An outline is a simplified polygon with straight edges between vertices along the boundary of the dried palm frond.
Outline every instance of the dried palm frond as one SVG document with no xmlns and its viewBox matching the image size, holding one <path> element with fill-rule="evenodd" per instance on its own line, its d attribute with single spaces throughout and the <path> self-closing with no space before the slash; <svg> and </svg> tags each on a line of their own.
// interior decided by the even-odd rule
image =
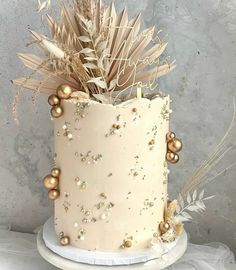
<svg viewBox="0 0 236 270">
<path fill-rule="evenodd" d="M 50 94 L 54 92 L 60 84 L 65 83 L 71 86 L 74 91 L 78 90 L 86 92 L 92 95 L 111 93 L 127 89 L 138 84 L 151 84 L 155 79 L 168 73 L 175 67 L 174 62 L 170 63 L 161 62 L 160 58 L 167 45 L 154 35 L 154 27 L 149 28 L 140 32 L 140 14 L 130 20 L 127 13 L 126 9 L 117 14 L 113 2 L 108 6 L 104 6 L 101 0 L 74 0 L 73 7 L 62 6 L 62 20 L 59 24 L 51 16 L 47 16 L 49 28 L 51 32 L 51 39 L 47 39 L 44 35 L 35 32 L 31 32 L 33 40 L 32 44 L 36 44 L 40 50 L 44 53 L 43 59 L 37 56 L 30 54 L 18 54 L 25 66 L 33 70 L 32 74 L 26 78 L 22 78 L 12 81 L 17 85 L 39 92 Z M 31 77 L 36 73 L 40 73 L 43 79 L 35 80 Z M 40 9 L 42 10 L 48 1 L 39 2 Z M 157 39 L 161 42 L 150 47 Z"/>
<path fill-rule="evenodd" d="M 223 169 L 219 170 L 218 168 L 221 160 L 226 157 L 226 155 L 235 150 L 236 148 L 235 133 L 234 135 L 235 130 L 236 120 L 236 113 L 235 100 L 233 100 L 233 110 L 234 108 L 233 116 L 231 122 L 227 131 L 223 137 L 220 142 L 209 156 L 202 164 L 185 183 L 180 192 L 179 199 L 182 200 L 181 198 L 185 198 L 192 192 L 198 188 L 203 186 L 211 182 L 233 167 L 236 166 L 236 162 L 231 163 Z M 214 169 L 214 175 L 212 173 Z"/>
</svg>

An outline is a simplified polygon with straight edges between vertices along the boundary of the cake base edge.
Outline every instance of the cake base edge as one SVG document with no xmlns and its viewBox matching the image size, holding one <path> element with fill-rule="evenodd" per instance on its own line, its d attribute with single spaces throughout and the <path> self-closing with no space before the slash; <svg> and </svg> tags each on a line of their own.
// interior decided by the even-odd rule
<svg viewBox="0 0 236 270">
<path fill-rule="evenodd" d="M 148 249 L 140 251 L 120 253 L 116 252 L 97 252 L 81 250 L 78 253 L 78 248 L 75 248 L 77 256 L 70 257 L 70 251 L 74 247 L 61 247 L 59 243 L 53 228 L 53 220 L 49 219 L 39 233 L 37 239 L 38 250 L 41 256 L 47 261 L 53 265 L 61 269 L 73 270 L 102 269 L 107 266 L 110 270 L 114 268 L 118 270 L 127 268 L 132 269 L 149 269 L 147 270 L 156 269 L 163 269 L 177 261 L 185 253 L 187 246 L 187 235 L 185 231 L 174 243 L 168 244 L 164 244 L 170 247 L 161 254 L 158 254 L 158 250 Z M 55 246 L 61 250 L 59 255 L 57 248 L 55 251 Z"/>
</svg>

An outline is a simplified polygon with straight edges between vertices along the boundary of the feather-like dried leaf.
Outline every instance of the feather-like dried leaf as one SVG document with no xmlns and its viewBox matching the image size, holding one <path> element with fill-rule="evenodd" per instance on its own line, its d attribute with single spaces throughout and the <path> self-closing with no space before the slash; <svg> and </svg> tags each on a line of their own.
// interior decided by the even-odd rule
<svg viewBox="0 0 236 270">
<path fill-rule="evenodd" d="M 199 196 L 199 200 L 202 200 L 204 197 L 204 191 L 205 193 L 204 189 L 200 192 Z"/>
<path fill-rule="evenodd" d="M 87 54 L 92 53 L 90 52 L 94 52 L 94 50 L 89 48 L 85 48 L 81 50 L 80 53 Z"/>
<path fill-rule="evenodd" d="M 49 94 L 54 94 L 59 84 L 57 83 L 48 82 L 44 82 L 40 81 L 25 77 L 21 78 L 19 78 L 12 81 L 15 85 L 26 88 L 27 89 L 35 91 L 41 91 L 39 92 L 51 95 Z"/>
<path fill-rule="evenodd" d="M 193 201 L 195 201 L 197 197 L 197 190 L 194 190 L 193 195 L 192 194 Z"/>
<path fill-rule="evenodd" d="M 89 69 L 98 69 L 98 68 L 95 64 L 91 63 L 87 63 L 83 64 L 83 66 Z"/>
<path fill-rule="evenodd" d="M 107 85 L 105 81 L 103 81 L 101 77 L 97 77 L 99 78 L 95 78 L 88 80 L 88 83 L 93 83 L 99 87 L 101 87 L 103 89 L 107 89 Z"/>
<path fill-rule="evenodd" d="M 86 42 L 91 42 L 91 39 L 89 37 L 85 36 L 79 36 L 78 39 L 83 42 L 88 43 Z"/>
<path fill-rule="evenodd" d="M 188 193 L 187 196 L 187 203 L 190 204 L 192 200 L 190 193 Z"/>
</svg>

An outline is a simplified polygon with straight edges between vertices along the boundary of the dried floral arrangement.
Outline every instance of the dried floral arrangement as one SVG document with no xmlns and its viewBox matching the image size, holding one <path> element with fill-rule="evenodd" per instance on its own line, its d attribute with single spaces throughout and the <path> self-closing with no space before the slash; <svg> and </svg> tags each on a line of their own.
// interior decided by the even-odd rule
<svg viewBox="0 0 236 270">
<path fill-rule="evenodd" d="M 134 86 L 141 85 L 146 88 L 152 88 L 156 79 L 168 73 L 175 67 L 174 62 L 168 63 L 166 59 L 161 60 L 160 57 L 168 44 L 163 42 L 159 36 L 154 34 L 154 26 L 140 32 L 140 14 L 130 20 L 127 13 L 126 8 L 118 15 L 113 2 L 108 6 L 103 5 L 101 0 L 75 0 L 72 6 L 68 7 L 64 6 L 61 12 L 62 18 L 62 22 L 58 23 L 53 18 L 48 15 L 47 19 L 51 34 L 51 39 L 44 35 L 31 31 L 33 40 L 32 44 L 36 45 L 43 53 L 43 59 L 33 54 L 24 54 L 20 53 L 19 57 L 25 66 L 34 71 L 28 76 L 14 80 L 13 83 L 17 85 L 34 91 L 35 95 L 39 92 L 51 95 L 56 93 L 58 87 L 63 84 L 68 85 L 73 91 L 82 91 L 88 94 L 92 98 L 99 100 L 101 102 L 114 103 L 118 95 L 128 89 L 131 89 L 129 93 L 131 93 Z M 50 4 L 49 0 L 42 2 L 38 0 L 39 12 L 46 10 Z M 15 114 L 17 101 L 19 94 L 19 90 L 15 100 L 14 112 Z M 36 73 L 41 76 L 39 80 L 32 78 Z M 125 99 L 131 98 L 131 95 L 126 95 Z"/>
<path fill-rule="evenodd" d="M 235 102 L 233 99 L 233 116 L 228 129 L 219 143 L 208 157 L 185 183 L 181 189 L 177 199 L 168 202 L 165 212 L 164 221 L 160 225 L 160 229 L 161 235 L 158 235 L 153 239 L 152 244 L 155 248 L 156 243 L 165 242 L 171 242 L 175 240 L 177 236 L 181 235 L 183 228 L 183 223 L 192 220 L 191 212 L 202 213 L 206 210 L 205 200 L 206 201 L 215 197 L 215 195 L 205 197 L 205 192 L 204 187 L 225 173 L 232 168 L 236 166 L 236 162 L 230 163 L 222 169 L 218 169 L 222 160 L 227 159 L 227 155 L 235 151 L 236 147 L 235 135 L 236 117 L 236 109 Z"/>
</svg>

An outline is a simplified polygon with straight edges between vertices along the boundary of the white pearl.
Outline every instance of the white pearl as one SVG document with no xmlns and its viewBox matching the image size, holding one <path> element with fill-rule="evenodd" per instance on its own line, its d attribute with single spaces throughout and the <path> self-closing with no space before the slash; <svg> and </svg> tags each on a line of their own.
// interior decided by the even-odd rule
<svg viewBox="0 0 236 270">
<path fill-rule="evenodd" d="M 76 221 L 74 224 L 74 227 L 78 227 L 79 225 Z"/>
</svg>

